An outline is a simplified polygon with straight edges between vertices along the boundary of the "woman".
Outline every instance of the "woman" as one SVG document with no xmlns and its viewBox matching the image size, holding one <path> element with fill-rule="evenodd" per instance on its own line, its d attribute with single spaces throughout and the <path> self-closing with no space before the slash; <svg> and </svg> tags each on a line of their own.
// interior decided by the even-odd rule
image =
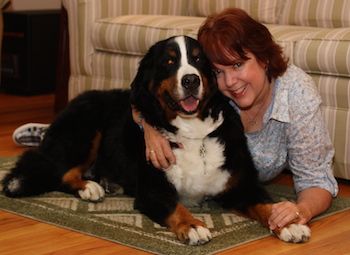
<svg viewBox="0 0 350 255">
<path fill-rule="evenodd" d="M 199 30 L 198 39 L 212 63 L 220 91 L 232 100 L 232 106 L 239 112 L 245 131 L 249 147 L 261 181 L 271 180 L 288 167 L 293 175 L 294 187 L 297 194 L 297 202 L 286 201 L 274 204 L 269 222 L 271 230 L 282 227 L 291 222 L 306 223 L 315 216 L 326 210 L 331 204 L 332 196 L 336 196 L 338 189 L 336 181 L 332 173 L 332 159 L 335 153 L 321 115 L 320 107 L 321 99 L 311 78 L 300 69 L 292 65 L 288 66 L 287 61 L 283 58 L 281 48 L 273 40 L 267 28 L 253 19 L 245 11 L 238 9 L 228 9 L 218 14 L 208 17 Z M 160 133 L 141 120 L 145 132 L 146 150 L 146 155 L 156 167 L 165 169 L 176 161 L 168 142 Z M 134 112 L 134 120 L 140 120 L 137 112 Z"/>
</svg>

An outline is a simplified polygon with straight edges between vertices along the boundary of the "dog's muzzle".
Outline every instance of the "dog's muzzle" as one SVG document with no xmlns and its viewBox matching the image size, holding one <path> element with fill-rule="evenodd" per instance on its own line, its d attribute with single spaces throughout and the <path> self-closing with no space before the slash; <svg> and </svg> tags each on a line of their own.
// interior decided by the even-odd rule
<svg viewBox="0 0 350 255">
<path fill-rule="evenodd" d="M 200 83 L 200 79 L 198 75 L 194 74 L 187 74 L 183 76 L 181 82 L 182 87 L 185 89 L 187 93 L 185 94 L 194 94 L 192 93 L 198 91 L 198 90 Z"/>
<path fill-rule="evenodd" d="M 187 114 L 191 114 L 196 112 L 198 108 L 199 102 L 199 89 L 201 81 L 200 80 L 199 76 L 196 74 L 187 74 L 182 77 L 181 81 L 181 85 L 183 90 L 183 98 L 179 101 L 179 105 L 180 105 L 183 112 Z"/>
</svg>

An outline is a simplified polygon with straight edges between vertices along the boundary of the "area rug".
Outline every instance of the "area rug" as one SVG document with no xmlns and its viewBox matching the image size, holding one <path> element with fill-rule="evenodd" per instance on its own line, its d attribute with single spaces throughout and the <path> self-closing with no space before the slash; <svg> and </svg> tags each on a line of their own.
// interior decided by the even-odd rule
<svg viewBox="0 0 350 255">
<path fill-rule="evenodd" d="M 121 244 L 157 254 L 179 254 L 183 255 L 192 254 L 212 254 L 239 245 L 268 236 L 271 233 L 257 222 L 227 211 L 223 210 L 214 203 L 205 203 L 199 208 L 190 208 L 195 216 L 205 222 L 211 231 L 214 238 L 207 244 L 195 247 L 185 245 L 178 241 L 172 233 L 133 209 L 133 199 L 121 194 L 106 197 L 104 201 L 99 203 L 94 203 L 83 201 L 74 196 L 58 192 L 51 192 L 40 196 L 20 199 L 9 199 L 0 192 L 0 208 L 21 215 L 37 220 L 56 225 L 115 242 Z M 276 200 L 293 200 L 295 196 L 290 187 L 274 185 L 268 185 L 267 189 Z M 350 198 L 339 198 L 334 201 L 332 206 L 322 217 L 350 208 Z M 15 158 L 0 158 L 0 180 L 14 164 Z"/>
</svg>

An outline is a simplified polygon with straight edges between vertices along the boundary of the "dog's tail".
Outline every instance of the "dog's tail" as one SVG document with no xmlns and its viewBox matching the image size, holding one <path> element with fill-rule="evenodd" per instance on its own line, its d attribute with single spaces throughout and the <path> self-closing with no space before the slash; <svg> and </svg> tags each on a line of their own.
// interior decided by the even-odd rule
<svg viewBox="0 0 350 255">
<path fill-rule="evenodd" d="M 59 178 L 54 176 L 56 165 L 42 153 L 38 150 L 28 150 L 23 154 L 17 162 L 14 168 L 11 169 L 10 173 L 7 174 L 2 181 L 3 191 L 7 196 L 12 197 L 19 197 L 35 195 L 54 190 L 58 188 L 60 184 Z"/>
</svg>

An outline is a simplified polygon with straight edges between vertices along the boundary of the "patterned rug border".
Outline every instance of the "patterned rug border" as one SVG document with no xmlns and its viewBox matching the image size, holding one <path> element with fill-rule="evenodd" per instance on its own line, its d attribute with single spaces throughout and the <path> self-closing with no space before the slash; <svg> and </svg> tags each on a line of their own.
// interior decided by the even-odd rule
<svg viewBox="0 0 350 255">
<path fill-rule="evenodd" d="M 256 222 L 243 223 L 247 225 L 246 231 L 255 231 L 247 236 L 248 240 L 234 243 L 234 237 L 230 238 L 232 244 L 224 245 L 221 243 L 223 236 L 214 239 L 208 244 L 201 246 L 191 246 L 185 245 L 175 240 L 165 238 L 161 239 L 166 243 L 165 247 L 160 247 L 159 242 L 161 238 L 141 231 L 137 231 L 131 227 L 120 224 L 114 224 L 98 221 L 95 216 L 81 214 L 78 212 L 71 212 L 65 209 L 55 210 L 54 208 L 42 207 L 44 210 L 51 210 L 49 215 L 42 214 L 35 210 L 42 206 L 30 203 L 32 198 L 16 199 L 11 199 L 0 194 L 0 208 L 4 210 L 21 216 L 52 225 L 107 240 L 137 249 L 158 254 L 183 254 L 213 254 L 219 251 L 224 250 L 256 240 L 266 237 L 270 235 L 269 231 L 262 227 Z M 226 235 L 232 235 L 234 227 L 224 229 Z M 218 235 L 217 231 L 212 233 L 214 237 Z M 69 222 L 65 220 L 69 217 L 73 218 Z M 94 224 L 92 227 L 86 224 L 86 222 Z M 82 225 L 75 221 L 81 221 L 85 223 Z M 125 236 L 125 231 L 132 234 Z M 124 231 L 113 231 L 118 229 Z M 104 227 L 108 228 L 107 232 Z"/>
<path fill-rule="evenodd" d="M 47 194 L 42 196 L 28 198 L 14 199 L 8 198 L 0 193 L 0 208 L 6 211 L 25 217 L 42 222 L 99 238 L 103 239 L 148 252 L 159 254 L 180 254 L 184 255 L 191 254 L 212 254 L 238 246 L 247 243 L 270 236 L 270 232 L 255 221 L 248 220 L 241 222 L 239 226 L 244 229 L 247 233 L 244 240 L 241 240 L 243 233 L 238 231 L 239 235 L 235 235 L 236 225 L 230 227 L 226 227 L 218 231 L 216 230 L 212 231 L 214 239 L 206 245 L 193 247 L 185 245 L 179 242 L 172 236 L 161 236 L 132 227 L 125 224 L 113 222 L 94 215 L 53 206 L 49 207 L 39 201 L 41 197 L 45 198 Z M 332 207 L 325 213 L 314 220 L 316 220 L 346 210 L 350 209 L 350 198 L 345 198 L 339 197 L 335 199 Z M 269 190 L 278 197 L 283 197 L 287 194 L 292 196 L 289 187 L 277 185 L 269 185 Z M 15 158 L 0 158 L 0 180 L 5 170 L 11 167 Z M 89 202 L 84 202 L 79 199 L 72 196 L 57 192 L 51 192 L 52 196 L 59 195 L 78 201 L 82 206 L 88 206 Z M 160 246 L 160 239 L 162 243 Z"/>
</svg>

